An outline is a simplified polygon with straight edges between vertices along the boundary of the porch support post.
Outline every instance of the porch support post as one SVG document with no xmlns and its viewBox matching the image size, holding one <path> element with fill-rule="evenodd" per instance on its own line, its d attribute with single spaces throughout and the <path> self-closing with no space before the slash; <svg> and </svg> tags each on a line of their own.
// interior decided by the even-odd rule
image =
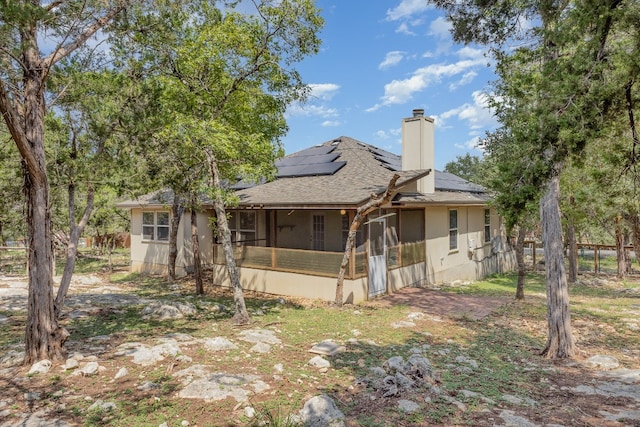
<svg viewBox="0 0 640 427">
<path fill-rule="evenodd" d="M 355 280 L 355 264 L 356 260 L 355 255 L 355 248 L 352 247 L 351 250 L 349 262 L 349 279 L 353 280 L 354 278 Z"/>
</svg>

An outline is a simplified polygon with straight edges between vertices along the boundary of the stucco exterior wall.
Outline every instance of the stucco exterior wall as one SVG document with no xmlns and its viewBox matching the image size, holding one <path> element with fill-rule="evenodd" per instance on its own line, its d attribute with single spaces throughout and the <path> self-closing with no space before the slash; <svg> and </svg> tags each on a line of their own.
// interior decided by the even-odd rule
<svg viewBox="0 0 640 427">
<path fill-rule="evenodd" d="M 490 242 L 484 242 L 484 207 L 473 207 L 459 206 L 457 207 L 432 207 L 426 208 L 425 217 L 425 225 L 427 241 L 426 279 L 429 284 L 433 284 L 458 280 L 477 280 L 490 274 L 513 269 L 513 251 L 498 253 L 492 250 L 494 244 L 505 237 L 500 235 L 500 226 L 499 217 L 492 211 L 491 216 L 491 222 L 492 238 Z M 458 228 L 457 249 L 449 250 L 449 213 L 450 209 L 456 209 L 458 213 Z M 505 245 L 497 245 L 502 252 L 506 250 Z"/>
<path fill-rule="evenodd" d="M 131 212 L 131 271 L 159 274 L 168 274 L 169 243 L 157 241 L 144 241 L 142 231 L 142 212 L 168 212 L 168 209 L 149 209 L 133 208 Z M 192 269 L 193 261 L 193 255 L 191 241 L 190 212 L 185 212 L 180 220 L 177 242 L 178 253 L 176 260 L 176 275 L 182 276 Z M 201 259 L 204 265 L 211 265 L 213 258 L 213 239 L 212 230 L 210 226 L 208 213 L 198 213 L 198 225 Z"/>
<path fill-rule="evenodd" d="M 262 270 L 244 267 L 240 267 L 240 280 L 244 289 L 272 294 L 330 301 L 334 301 L 337 279 L 333 278 L 323 277 L 276 271 Z M 358 303 L 366 300 L 368 293 L 366 278 L 352 280 L 344 280 L 344 303 Z M 226 287 L 230 285 L 225 265 L 213 265 L 214 284 Z"/>
</svg>

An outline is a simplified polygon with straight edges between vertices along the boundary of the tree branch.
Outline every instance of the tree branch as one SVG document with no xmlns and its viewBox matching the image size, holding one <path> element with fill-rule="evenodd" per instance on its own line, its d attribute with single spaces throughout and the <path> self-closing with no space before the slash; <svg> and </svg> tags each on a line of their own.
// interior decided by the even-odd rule
<svg viewBox="0 0 640 427">
<path fill-rule="evenodd" d="M 66 57 L 85 43 L 88 39 L 105 26 L 128 5 L 128 1 L 124 1 L 116 7 L 107 11 L 105 15 L 98 19 L 95 23 L 91 25 L 82 32 L 73 40 L 65 45 L 61 46 L 52 53 L 43 59 L 43 68 L 48 69 L 57 62 Z"/>
</svg>

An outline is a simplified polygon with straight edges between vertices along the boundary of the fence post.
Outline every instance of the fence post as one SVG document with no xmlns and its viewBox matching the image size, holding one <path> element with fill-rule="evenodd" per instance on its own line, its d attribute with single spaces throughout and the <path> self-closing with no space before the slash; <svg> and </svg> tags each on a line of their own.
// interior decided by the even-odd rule
<svg viewBox="0 0 640 427">
<path fill-rule="evenodd" d="M 599 267 L 598 258 L 599 257 L 598 252 L 598 246 L 597 243 L 594 247 L 594 272 L 597 277 Z"/>
<path fill-rule="evenodd" d="M 532 243 L 532 250 L 533 262 L 533 266 L 532 270 L 535 271 L 537 271 L 536 254 L 536 243 L 535 239 Z"/>
</svg>

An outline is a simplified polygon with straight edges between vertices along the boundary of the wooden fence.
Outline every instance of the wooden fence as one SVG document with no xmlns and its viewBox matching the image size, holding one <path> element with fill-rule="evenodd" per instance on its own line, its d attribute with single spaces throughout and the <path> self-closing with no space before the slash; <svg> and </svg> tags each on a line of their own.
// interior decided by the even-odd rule
<svg viewBox="0 0 640 427">
<path fill-rule="evenodd" d="M 602 251 L 616 251 L 616 245 L 591 244 L 585 243 L 577 243 L 578 253 L 578 257 L 583 256 L 585 250 L 593 251 L 593 272 L 597 274 L 600 270 L 600 260 Z M 525 248 L 529 248 L 531 252 L 534 271 L 537 264 L 537 249 L 543 249 L 542 243 L 530 240 L 524 242 Z M 625 250 L 634 251 L 634 247 L 631 245 L 624 246 Z"/>
</svg>

